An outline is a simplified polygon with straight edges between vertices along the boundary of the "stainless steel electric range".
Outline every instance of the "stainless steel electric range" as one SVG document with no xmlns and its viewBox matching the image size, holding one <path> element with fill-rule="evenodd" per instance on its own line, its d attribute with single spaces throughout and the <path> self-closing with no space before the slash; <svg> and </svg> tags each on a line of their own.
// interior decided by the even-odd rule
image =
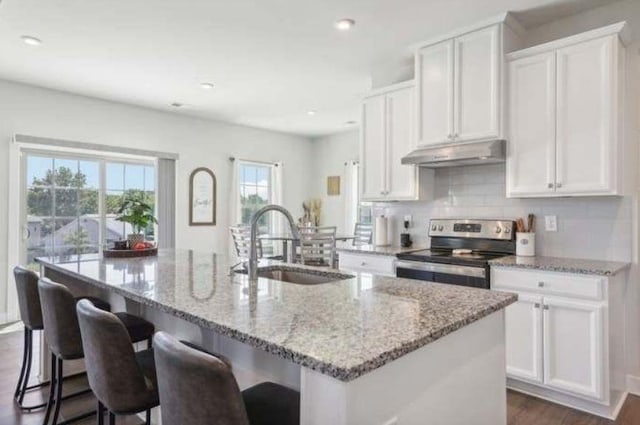
<svg viewBox="0 0 640 425">
<path fill-rule="evenodd" d="M 396 276 L 427 281 L 490 289 L 489 260 L 515 254 L 515 225 L 513 221 L 503 220 L 443 219 L 431 219 L 428 234 L 431 241 L 431 248 L 427 250 L 416 251 L 396 255 L 399 259 L 396 263 Z"/>
</svg>

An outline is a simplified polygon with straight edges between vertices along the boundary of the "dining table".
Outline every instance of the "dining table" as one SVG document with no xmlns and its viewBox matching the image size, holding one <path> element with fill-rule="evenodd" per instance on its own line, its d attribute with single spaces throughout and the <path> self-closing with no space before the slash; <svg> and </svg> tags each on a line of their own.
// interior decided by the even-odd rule
<svg viewBox="0 0 640 425">
<path fill-rule="evenodd" d="M 294 237 L 291 233 L 266 233 L 258 236 L 258 240 L 264 241 L 281 242 L 282 246 L 282 250 L 283 262 L 289 262 L 289 243 L 291 243 L 292 248 L 292 252 L 295 253 L 295 250 L 299 243 L 299 238 Z M 355 240 L 355 235 L 337 234 L 336 237 L 336 241 L 347 242 Z"/>
</svg>

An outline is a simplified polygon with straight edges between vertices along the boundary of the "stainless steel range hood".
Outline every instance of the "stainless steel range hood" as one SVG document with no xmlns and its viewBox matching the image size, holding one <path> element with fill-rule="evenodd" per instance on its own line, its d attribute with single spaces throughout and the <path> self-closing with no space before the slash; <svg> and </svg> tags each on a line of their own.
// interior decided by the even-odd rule
<svg viewBox="0 0 640 425">
<path fill-rule="evenodd" d="M 490 141 L 441 145 L 417 149 L 401 159 L 401 164 L 414 164 L 428 168 L 439 168 L 472 165 L 500 163 L 505 161 L 506 140 L 494 140 Z"/>
</svg>

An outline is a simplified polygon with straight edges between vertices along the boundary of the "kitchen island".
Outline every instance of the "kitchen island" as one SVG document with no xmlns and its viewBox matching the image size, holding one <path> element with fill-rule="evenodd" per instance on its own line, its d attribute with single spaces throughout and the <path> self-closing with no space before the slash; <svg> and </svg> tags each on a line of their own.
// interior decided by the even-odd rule
<svg viewBox="0 0 640 425">
<path fill-rule="evenodd" d="M 74 291 L 106 296 L 114 303 L 118 297 L 128 310 L 135 309 L 163 329 L 229 356 L 241 386 L 252 384 L 251 380 L 267 379 L 299 389 L 301 393 L 301 423 L 305 425 L 477 424 L 495 425 L 506 424 L 504 308 L 517 300 L 513 294 L 357 273 L 334 282 L 304 285 L 263 278 L 251 284 L 246 275 L 230 272 L 227 256 L 184 250 L 160 250 L 158 257 L 130 259 L 106 259 L 92 254 L 74 259 L 39 258 L 42 272 L 53 280 L 67 285 Z M 310 272 L 325 277 L 328 271 L 306 267 Z"/>
</svg>

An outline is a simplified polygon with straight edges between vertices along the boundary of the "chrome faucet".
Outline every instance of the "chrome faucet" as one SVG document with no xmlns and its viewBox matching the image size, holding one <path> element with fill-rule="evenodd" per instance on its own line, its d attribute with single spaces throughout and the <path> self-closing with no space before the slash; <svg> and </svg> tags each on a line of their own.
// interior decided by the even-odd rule
<svg viewBox="0 0 640 425">
<path fill-rule="evenodd" d="M 258 277 L 258 252 L 257 248 L 258 224 L 259 219 L 267 212 L 272 211 L 277 211 L 283 214 L 287 219 L 289 223 L 292 235 L 295 240 L 299 240 L 299 233 L 292 215 L 288 210 L 278 205 L 267 205 L 256 212 L 253 216 L 251 222 L 250 251 L 248 269 L 249 281 L 256 281 Z M 295 252 L 293 252 L 291 258 L 291 262 L 295 264 Z M 295 248 L 295 243 L 291 245 Z"/>
</svg>

